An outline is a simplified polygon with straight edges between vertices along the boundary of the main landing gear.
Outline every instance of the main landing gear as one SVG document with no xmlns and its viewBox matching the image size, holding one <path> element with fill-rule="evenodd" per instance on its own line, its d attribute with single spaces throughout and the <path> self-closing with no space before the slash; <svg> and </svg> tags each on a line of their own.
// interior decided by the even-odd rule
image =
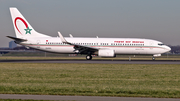
<svg viewBox="0 0 180 101">
<path fill-rule="evenodd" d="M 91 60 L 92 58 L 92 56 L 91 55 L 87 55 L 86 58 L 86 60 Z"/>
<path fill-rule="evenodd" d="M 153 62 L 155 59 L 155 57 L 152 57 Z"/>
</svg>

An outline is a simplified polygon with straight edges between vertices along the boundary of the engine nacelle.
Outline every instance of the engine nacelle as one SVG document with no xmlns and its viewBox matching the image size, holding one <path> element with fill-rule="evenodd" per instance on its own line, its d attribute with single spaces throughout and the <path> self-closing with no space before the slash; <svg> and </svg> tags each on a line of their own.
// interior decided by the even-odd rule
<svg viewBox="0 0 180 101">
<path fill-rule="evenodd" d="M 155 54 L 152 56 L 157 57 L 161 56 L 161 54 Z"/>
<path fill-rule="evenodd" d="M 98 52 L 98 56 L 103 57 L 115 57 L 115 54 L 114 50 L 108 49 L 100 49 Z"/>
</svg>

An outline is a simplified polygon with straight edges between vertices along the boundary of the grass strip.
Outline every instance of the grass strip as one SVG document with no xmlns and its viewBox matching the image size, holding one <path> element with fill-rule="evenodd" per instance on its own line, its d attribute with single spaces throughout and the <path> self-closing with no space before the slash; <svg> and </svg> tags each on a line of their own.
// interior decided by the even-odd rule
<svg viewBox="0 0 180 101">
<path fill-rule="evenodd" d="M 0 93 L 5 94 L 25 94 L 60 95 L 73 95 L 96 96 L 113 96 L 136 97 L 149 97 L 170 98 L 180 98 L 180 65 L 168 64 L 170 65 L 158 64 L 160 65 L 138 64 L 63 64 L 57 63 L 53 64 L 39 63 L 0 63 Z"/>
</svg>

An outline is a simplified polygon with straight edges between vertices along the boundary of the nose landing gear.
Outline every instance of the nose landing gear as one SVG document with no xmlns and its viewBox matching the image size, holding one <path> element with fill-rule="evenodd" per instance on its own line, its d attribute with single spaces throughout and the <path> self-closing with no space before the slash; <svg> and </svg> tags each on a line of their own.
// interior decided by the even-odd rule
<svg viewBox="0 0 180 101">
<path fill-rule="evenodd" d="M 153 62 L 155 59 L 155 57 L 152 57 Z"/>
</svg>

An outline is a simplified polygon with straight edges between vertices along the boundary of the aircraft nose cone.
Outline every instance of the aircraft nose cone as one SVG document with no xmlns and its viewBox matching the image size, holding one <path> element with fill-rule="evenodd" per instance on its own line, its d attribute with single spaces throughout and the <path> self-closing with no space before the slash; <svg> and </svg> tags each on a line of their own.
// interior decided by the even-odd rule
<svg viewBox="0 0 180 101">
<path fill-rule="evenodd" d="M 167 49 L 167 52 L 171 51 L 171 49 L 168 45 L 166 49 Z"/>
</svg>

